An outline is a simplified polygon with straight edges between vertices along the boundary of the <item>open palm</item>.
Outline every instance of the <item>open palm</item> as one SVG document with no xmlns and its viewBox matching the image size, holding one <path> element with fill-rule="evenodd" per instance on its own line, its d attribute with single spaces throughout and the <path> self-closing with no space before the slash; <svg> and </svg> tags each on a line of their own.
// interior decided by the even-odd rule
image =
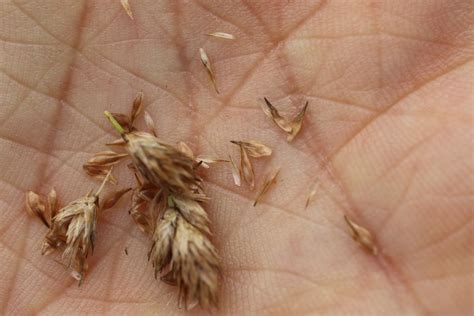
<svg viewBox="0 0 474 316">
<path fill-rule="evenodd" d="M 136 19 L 130 20 L 117 0 L 99 1 L 58 0 L 42 1 L 5 0 L 1 2 L 0 95 L 0 208 L 0 262 L 0 304 L 6 314 L 50 313 L 185 313 L 176 307 L 176 289 L 154 280 L 151 265 L 145 260 L 150 241 L 138 231 L 127 213 L 127 200 L 99 219 L 97 247 L 89 262 L 90 269 L 81 288 L 53 259 L 39 255 L 45 228 L 23 210 L 24 193 L 31 189 L 45 194 L 54 185 L 63 204 L 80 196 L 98 184 L 82 173 L 81 164 L 116 136 L 101 113 L 105 110 L 127 111 L 137 91 L 144 91 L 146 107 L 155 120 L 159 137 L 171 143 L 184 140 L 198 153 L 222 157 L 238 152 L 229 140 L 258 139 L 274 149 L 273 157 L 255 162 L 258 183 L 273 167 L 282 167 L 278 183 L 255 209 L 251 204 L 255 193 L 233 185 L 229 166 L 217 165 L 206 173 L 206 192 L 213 198 L 207 207 L 211 217 L 214 239 L 222 257 L 223 272 L 219 312 L 223 314 L 300 314 L 304 313 L 409 314 L 467 314 L 473 311 L 473 258 L 472 128 L 474 29 L 474 6 L 471 0 L 355 1 L 332 0 L 322 1 L 130 1 Z M 288 145 L 282 132 L 262 113 L 257 100 L 265 95 L 284 113 L 292 115 L 308 100 L 310 104 L 301 133 Z M 347 214 L 375 234 L 381 253 L 377 258 L 366 253 L 351 239 L 342 215 Z M 215 94 L 199 59 L 199 47 L 206 50 L 212 62 L 221 94 Z M 235 34 L 235 42 L 203 35 L 217 30 Z M 125 167 L 118 171 L 119 187 L 133 183 Z M 305 200 L 314 186 L 317 195 L 306 210 Z"/>
</svg>

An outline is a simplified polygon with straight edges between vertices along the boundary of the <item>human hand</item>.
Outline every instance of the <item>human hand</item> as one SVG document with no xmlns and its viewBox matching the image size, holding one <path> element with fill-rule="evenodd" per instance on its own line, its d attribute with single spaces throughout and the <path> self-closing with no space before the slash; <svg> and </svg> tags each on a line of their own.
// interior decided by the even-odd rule
<svg viewBox="0 0 474 316">
<path fill-rule="evenodd" d="M 231 139 L 258 139 L 275 150 L 272 158 L 255 161 L 258 182 L 273 165 L 282 167 L 278 182 L 257 207 L 251 207 L 255 193 L 233 185 L 229 167 L 218 165 L 206 172 L 206 191 L 212 199 L 207 208 L 223 268 L 219 314 L 443 314 L 467 314 L 473 310 L 472 162 L 473 44 L 473 6 L 470 0 L 364 1 L 223 1 L 130 1 L 136 19 L 130 20 L 117 1 L 11 1 L 0 4 L 1 71 L 0 156 L 1 240 L 0 299 L 4 314 L 146 313 L 161 314 L 185 313 L 176 307 L 176 289 L 153 279 L 152 268 L 145 258 L 150 245 L 128 216 L 126 200 L 99 219 L 96 249 L 89 261 L 90 268 L 81 288 L 53 259 L 39 255 L 45 227 L 24 212 L 24 193 L 30 189 L 45 193 L 54 185 L 63 204 L 82 195 L 98 184 L 83 174 L 81 166 L 93 154 L 116 136 L 102 114 L 104 110 L 127 111 L 137 91 L 144 91 L 146 108 L 156 121 L 159 137 L 170 142 L 186 141 L 196 152 L 224 157 L 238 154 Z M 263 114 L 256 99 L 266 96 L 283 112 L 294 113 L 308 100 L 310 104 L 300 134 L 288 145 L 284 134 Z M 376 258 L 363 251 L 350 236 L 342 214 L 347 214 L 374 233 L 381 253 Z M 199 58 L 199 48 L 204 46 L 214 66 L 220 94 L 214 92 Z M 236 35 L 235 42 L 212 38 L 203 35 L 218 30 Z M 133 182 L 124 169 L 118 171 L 119 187 Z M 303 204 L 314 185 L 317 195 L 306 209 Z"/>
</svg>

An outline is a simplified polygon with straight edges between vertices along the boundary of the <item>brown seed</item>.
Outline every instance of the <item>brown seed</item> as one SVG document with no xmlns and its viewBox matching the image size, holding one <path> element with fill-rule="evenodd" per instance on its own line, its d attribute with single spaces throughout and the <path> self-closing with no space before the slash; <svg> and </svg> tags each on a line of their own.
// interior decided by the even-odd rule
<svg viewBox="0 0 474 316">
<path fill-rule="evenodd" d="M 31 191 L 28 191 L 26 195 L 26 204 L 27 212 L 31 215 L 37 216 L 43 223 L 47 228 L 51 227 L 46 218 L 45 211 L 46 210 L 45 206 L 41 200 L 40 199 L 39 195 Z"/>
<path fill-rule="evenodd" d="M 154 135 L 155 137 L 157 136 L 156 127 L 156 126 L 153 120 L 150 115 L 147 111 L 144 111 L 144 118 L 146 126 L 150 133 Z"/>
<path fill-rule="evenodd" d="M 57 193 L 53 187 L 48 194 L 48 203 L 50 212 L 50 216 L 52 219 L 55 215 L 57 210 Z"/>
<path fill-rule="evenodd" d="M 265 156 L 269 156 L 272 154 L 272 150 L 267 146 L 258 141 L 254 140 L 250 140 L 248 141 L 231 141 L 231 142 L 244 148 L 248 154 L 248 155 L 252 157 L 257 158 Z"/>
<path fill-rule="evenodd" d="M 294 139 L 301 129 L 303 120 L 309 103 L 307 101 L 304 106 L 296 116 L 290 121 L 280 115 L 278 111 L 270 102 L 267 98 L 264 98 L 265 102 L 262 106 L 264 113 L 273 120 L 275 124 L 288 134 L 287 141 L 290 142 Z"/>
<path fill-rule="evenodd" d="M 207 34 L 209 36 L 219 38 L 230 40 L 235 40 L 235 36 L 231 34 L 223 32 L 215 32 Z"/>
<path fill-rule="evenodd" d="M 133 102 L 132 108 L 130 116 L 130 125 L 133 126 L 135 119 L 141 114 L 143 106 L 143 96 L 144 96 L 143 92 L 139 92 Z"/>
<path fill-rule="evenodd" d="M 106 197 L 101 207 L 101 210 L 105 210 L 113 207 L 121 198 L 124 195 L 132 189 L 130 188 L 126 188 L 121 190 L 113 192 Z"/>
<path fill-rule="evenodd" d="M 111 167 L 118 163 L 124 158 L 128 156 L 128 154 L 123 154 L 112 151 L 103 151 L 98 153 L 97 153 L 83 165 L 83 168 L 87 174 L 95 178 L 102 179 L 106 177 Z M 109 178 L 111 183 L 115 183 L 116 179 L 111 176 Z"/>
<path fill-rule="evenodd" d="M 250 186 L 252 188 L 254 187 L 255 177 L 252 164 L 251 163 L 248 156 L 247 152 L 244 148 L 243 146 L 239 146 L 240 148 L 240 157 L 241 163 L 240 170 L 241 168 L 243 178 Z"/>
<path fill-rule="evenodd" d="M 121 2 L 122 7 L 123 7 L 127 14 L 130 18 L 131 19 L 133 20 L 134 18 L 130 5 L 128 0 L 120 0 Z"/>
<path fill-rule="evenodd" d="M 312 190 L 310 192 L 308 196 L 305 204 L 305 208 L 307 208 L 314 198 L 317 192 L 317 188 L 315 185 Z"/>
<path fill-rule="evenodd" d="M 124 250 L 124 252 L 128 257 L 128 249 L 127 246 Z"/>
<path fill-rule="evenodd" d="M 290 136 L 289 134 L 286 141 L 290 142 L 294 139 L 301 129 L 303 120 L 309 103 L 307 101 L 306 103 L 302 109 L 292 121 L 290 124 L 291 129 Z"/>
<path fill-rule="evenodd" d="M 280 171 L 280 168 L 278 168 L 271 173 L 270 173 L 266 176 L 263 184 L 257 195 L 253 204 L 254 208 L 260 200 L 268 191 L 273 184 L 276 183 L 276 179 Z"/>
<path fill-rule="evenodd" d="M 179 142 L 177 147 L 178 147 L 179 150 L 190 158 L 194 159 L 194 154 L 192 150 L 186 143 L 181 141 L 182 142 Z"/>
<path fill-rule="evenodd" d="M 276 125 L 286 132 L 289 133 L 291 132 L 291 128 L 288 124 L 287 120 L 280 115 L 278 111 L 270 102 L 267 98 L 264 98 L 265 103 L 262 105 L 262 109 L 266 115 L 272 119 Z"/>
<path fill-rule="evenodd" d="M 229 154 L 229 159 L 231 163 L 232 167 L 232 174 L 234 181 L 234 182 L 237 186 L 241 186 L 241 173 L 242 173 L 240 168 L 238 168 L 235 162 L 231 156 Z"/>
<path fill-rule="evenodd" d="M 349 219 L 347 215 L 343 215 L 346 222 L 350 228 L 353 239 L 361 245 L 367 250 L 371 252 L 375 257 L 378 253 L 378 249 L 375 243 L 375 240 L 372 234 L 365 228 L 357 224 L 353 221 Z"/>
<path fill-rule="evenodd" d="M 215 90 L 218 94 L 220 93 L 217 87 L 216 81 L 213 69 L 212 68 L 211 63 L 206 52 L 205 52 L 203 48 L 200 48 L 199 50 L 200 54 L 200 58 L 202 63 L 206 69 L 207 72 L 211 82 Z"/>
</svg>

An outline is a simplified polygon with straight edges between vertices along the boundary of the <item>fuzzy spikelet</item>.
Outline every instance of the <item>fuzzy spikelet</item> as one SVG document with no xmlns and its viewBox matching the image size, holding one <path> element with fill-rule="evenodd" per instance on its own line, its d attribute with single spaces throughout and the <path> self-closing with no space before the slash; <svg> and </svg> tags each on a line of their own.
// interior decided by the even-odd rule
<svg viewBox="0 0 474 316">
<path fill-rule="evenodd" d="M 192 194 L 192 189 L 199 185 L 199 178 L 195 175 L 194 168 L 194 161 L 189 157 L 170 145 L 160 142 L 157 138 L 150 134 L 142 132 L 134 132 L 123 135 L 127 144 L 126 149 L 132 159 L 135 166 L 143 177 L 149 182 L 159 188 L 164 187 L 168 188 L 172 192 L 183 194 Z"/>
</svg>

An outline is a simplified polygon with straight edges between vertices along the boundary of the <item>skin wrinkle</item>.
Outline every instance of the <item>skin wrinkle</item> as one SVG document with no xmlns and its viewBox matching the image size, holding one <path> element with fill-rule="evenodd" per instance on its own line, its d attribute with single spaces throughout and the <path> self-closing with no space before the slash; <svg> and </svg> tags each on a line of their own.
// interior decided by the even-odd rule
<svg viewBox="0 0 474 316">
<path fill-rule="evenodd" d="M 314 149 L 314 152 L 318 152 L 318 150 L 316 149 L 319 149 L 320 152 L 321 148 L 314 148 L 313 146 Z M 308 124 L 305 128 L 306 129 L 312 124 Z M 348 237 L 348 239 L 348 244 L 350 241 Z M 159 110 L 158 106 L 157 109 L 158 110 Z M 415 93 L 418 91 L 413 92 Z M 325 212 L 323 215 L 326 214 Z M 264 214 L 260 215 L 263 216 L 263 215 Z M 232 310 L 233 309 L 229 310 L 232 311 Z M 225 104 L 227 103 L 222 103 Z M 199 147 L 201 147 L 200 145 Z M 124 77 L 125 79 L 125 76 Z M 263 217 L 262 218 L 263 220 Z M 354 247 L 355 249 L 355 246 Z"/>
</svg>

